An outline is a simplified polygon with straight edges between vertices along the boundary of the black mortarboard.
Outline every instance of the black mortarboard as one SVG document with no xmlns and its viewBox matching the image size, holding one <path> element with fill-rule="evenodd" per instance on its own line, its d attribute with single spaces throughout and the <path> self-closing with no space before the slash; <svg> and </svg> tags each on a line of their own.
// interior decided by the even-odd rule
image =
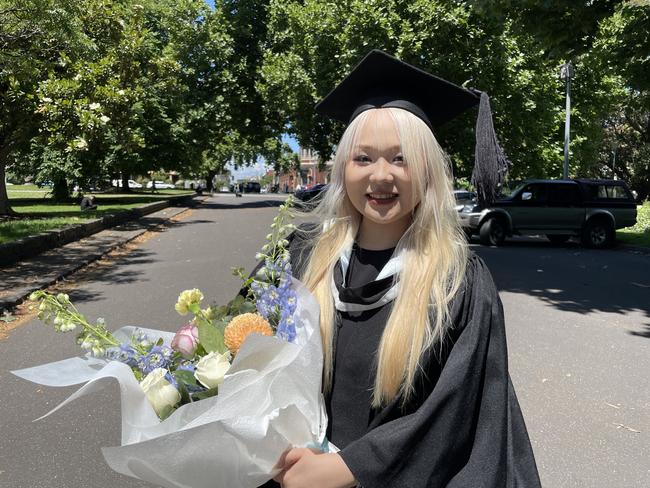
<svg viewBox="0 0 650 488">
<path fill-rule="evenodd" d="M 499 145 L 494 132 L 488 96 L 484 92 L 466 89 L 417 68 L 379 50 L 372 50 L 361 61 L 315 108 L 316 112 L 342 122 L 349 123 L 361 113 L 369 109 L 395 107 L 409 111 L 425 122 L 432 131 L 475 105 L 479 105 L 479 114 L 476 127 L 477 141 L 475 155 L 476 159 L 472 180 L 482 201 L 493 201 L 498 186 L 503 182 L 508 167 L 508 163 Z"/>
</svg>

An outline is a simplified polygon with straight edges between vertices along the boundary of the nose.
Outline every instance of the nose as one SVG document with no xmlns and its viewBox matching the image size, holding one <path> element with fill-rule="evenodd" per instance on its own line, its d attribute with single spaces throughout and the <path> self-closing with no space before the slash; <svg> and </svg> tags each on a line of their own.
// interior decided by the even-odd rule
<svg viewBox="0 0 650 488">
<path fill-rule="evenodd" d="M 373 166 L 373 171 L 369 178 L 371 182 L 376 183 L 393 183 L 393 176 L 392 172 L 393 166 L 385 158 L 381 158 L 377 160 Z"/>
</svg>

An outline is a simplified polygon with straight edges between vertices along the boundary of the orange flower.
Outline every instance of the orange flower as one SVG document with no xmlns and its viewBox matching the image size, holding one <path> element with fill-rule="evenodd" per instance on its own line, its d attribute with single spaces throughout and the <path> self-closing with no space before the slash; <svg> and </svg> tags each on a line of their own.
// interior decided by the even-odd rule
<svg viewBox="0 0 650 488">
<path fill-rule="evenodd" d="M 225 344 L 233 355 L 235 355 L 248 335 L 252 333 L 257 333 L 262 335 L 273 336 L 273 331 L 269 323 L 260 315 L 252 313 L 246 313 L 234 317 L 226 327 L 224 331 L 224 338 Z"/>
</svg>

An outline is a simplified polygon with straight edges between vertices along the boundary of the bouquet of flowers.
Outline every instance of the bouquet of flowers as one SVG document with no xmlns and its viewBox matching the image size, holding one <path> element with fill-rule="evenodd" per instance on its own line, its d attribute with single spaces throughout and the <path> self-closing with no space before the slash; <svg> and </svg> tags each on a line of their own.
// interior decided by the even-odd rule
<svg viewBox="0 0 650 488">
<path fill-rule="evenodd" d="M 227 305 L 202 308 L 203 294 L 197 289 L 182 291 L 175 307 L 180 315 L 192 314 L 192 318 L 174 334 L 145 328 L 125 327 L 111 333 L 101 318 L 91 324 L 74 306 L 67 295 L 35 292 L 32 298 L 39 301 L 39 318 L 62 333 L 80 329 L 76 340 L 87 352 L 84 358 L 74 358 L 13 372 L 20 377 L 49 386 L 85 385 L 46 416 L 78 397 L 96 390 L 110 377 L 119 380 L 122 405 L 122 447 L 102 448 L 105 459 L 115 471 L 167 487 L 256 487 L 275 475 L 274 465 L 287 447 L 310 445 L 328 449 L 325 437 L 326 416 L 320 391 L 322 355 L 318 325 L 319 309 L 314 299 L 301 284 L 291 276 L 286 235 L 296 227 L 289 223 L 291 200 L 280 207 L 266 243 L 257 257 L 262 266 L 251 278 L 246 277 L 241 269 L 236 270 L 248 291 L 246 296 L 239 295 Z"/>
</svg>

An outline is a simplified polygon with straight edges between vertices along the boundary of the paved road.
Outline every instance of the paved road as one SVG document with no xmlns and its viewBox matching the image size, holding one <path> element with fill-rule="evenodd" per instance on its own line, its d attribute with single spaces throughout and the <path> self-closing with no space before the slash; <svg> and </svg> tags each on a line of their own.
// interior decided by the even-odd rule
<svg viewBox="0 0 650 488">
<path fill-rule="evenodd" d="M 544 487 L 633 488 L 650 486 L 650 380 L 650 257 L 622 251 L 589 252 L 573 246 L 555 247 L 530 240 L 495 249 L 473 246 L 487 261 L 500 289 L 506 312 L 511 372 L 530 431 Z M 129 323 L 174 331 L 183 321 L 172 308 L 179 291 L 197 286 L 218 303 L 229 300 L 239 288 L 238 280 L 230 275 L 229 268 L 236 264 L 249 268 L 255 263 L 253 257 L 281 200 L 276 195 L 247 195 L 242 198 L 220 194 L 193 214 L 92 275 L 70 295 L 88 317 L 105 316 L 113 329 Z M 120 419 L 116 385 L 110 385 L 102 393 L 83 398 L 41 422 L 30 422 L 67 397 L 74 389 L 45 388 L 17 379 L 7 371 L 77 355 L 78 351 L 71 336 L 56 334 L 34 320 L 14 330 L 0 345 L 0 488 L 144 487 L 149 485 L 112 473 L 102 462 L 100 446 L 119 444 Z"/>
</svg>

